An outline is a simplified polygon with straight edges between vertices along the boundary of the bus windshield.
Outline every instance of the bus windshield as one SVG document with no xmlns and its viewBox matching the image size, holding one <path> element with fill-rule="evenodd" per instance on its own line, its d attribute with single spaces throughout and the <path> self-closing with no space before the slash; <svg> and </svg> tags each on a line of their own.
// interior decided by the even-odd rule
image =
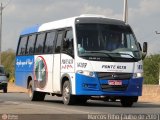
<svg viewBox="0 0 160 120">
<path fill-rule="evenodd" d="M 96 57 L 100 60 L 103 60 L 99 58 L 102 58 L 108 60 L 115 60 L 115 59 L 119 61 L 137 61 L 141 59 L 141 49 L 130 27 L 126 25 L 127 26 L 118 25 L 98 24 L 94 24 L 82 23 L 80 24 L 76 24 L 77 44 L 78 49 L 78 53 L 79 57 L 83 57 L 83 58 L 87 59 L 91 58 Z"/>
</svg>

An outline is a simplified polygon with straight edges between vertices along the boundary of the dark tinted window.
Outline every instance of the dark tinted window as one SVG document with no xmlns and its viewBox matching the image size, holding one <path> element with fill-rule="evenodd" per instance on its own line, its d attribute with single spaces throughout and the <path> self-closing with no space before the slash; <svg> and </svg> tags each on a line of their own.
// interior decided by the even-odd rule
<svg viewBox="0 0 160 120">
<path fill-rule="evenodd" d="M 72 30 L 67 30 L 69 31 L 66 31 L 64 40 L 63 41 L 63 51 L 64 51 L 68 53 L 73 55 L 73 49 L 74 51 L 73 46 L 73 34 Z"/>
<path fill-rule="evenodd" d="M 34 46 L 36 38 L 36 34 L 32 35 L 30 35 L 28 41 L 27 47 L 26 54 L 30 55 L 34 54 Z"/>
<path fill-rule="evenodd" d="M 127 59 L 130 63 L 131 59 L 133 61 L 137 61 L 141 59 L 141 52 L 139 48 L 138 44 L 134 35 L 134 34 L 129 26 L 125 25 L 121 25 L 101 24 L 97 24 L 91 23 L 93 24 L 78 24 L 76 25 L 77 41 L 78 52 L 79 56 L 85 57 L 86 58 L 90 58 L 87 56 L 93 56 L 104 57 L 113 61 L 111 58 L 115 59 L 120 62 L 127 61 Z"/>
<path fill-rule="evenodd" d="M 45 33 L 40 33 L 42 34 L 38 34 L 35 48 L 35 54 L 39 54 L 43 53 L 43 49 L 45 37 Z"/>
<path fill-rule="evenodd" d="M 63 32 L 61 30 L 58 34 L 57 39 L 55 52 L 58 53 L 60 53 L 61 44 L 63 35 Z"/>
<path fill-rule="evenodd" d="M 47 54 L 52 53 L 53 53 L 53 45 L 55 37 L 55 32 L 54 31 L 52 32 L 48 32 L 46 36 L 46 40 L 44 49 L 44 53 L 47 53 L 45 54 L 49 53 Z"/>
<path fill-rule="evenodd" d="M 19 45 L 18 54 L 19 55 L 25 55 L 26 46 L 27 40 L 28 37 L 26 36 L 22 37 L 21 37 Z"/>
</svg>

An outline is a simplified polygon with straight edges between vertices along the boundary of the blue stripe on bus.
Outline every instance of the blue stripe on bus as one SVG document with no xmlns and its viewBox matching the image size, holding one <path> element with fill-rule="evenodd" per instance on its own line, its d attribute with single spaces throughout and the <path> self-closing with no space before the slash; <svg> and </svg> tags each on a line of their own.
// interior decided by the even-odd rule
<svg viewBox="0 0 160 120">
<path fill-rule="evenodd" d="M 40 25 L 35 25 L 35 26 L 28 28 L 22 31 L 21 35 L 24 35 L 32 33 L 38 32 L 38 28 L 39 30 Z"/>
<path fill-rule="evenodd" d="M 111 96 L 141 96 L 142 94 L 142 90 L 143 78 L 130 79 L 128 83 L 128 81 L 124 81 L 123 85 L 124 84 L 128 84 L 128 86 L 126 90 L 124 91 L 103 91 L 100 85 L 100 82 L 98 78 L 96 78 L 85 76 L 80 74 L 76 74 L 76 87 L 75 85 L 76 91 L 76 95 L 83 95 L 96 96 L 94 95 L 101 96 L 108 96 L 106 95 Z"/>
<path fill-rule="evenodd" d="M 31 76 L 33 78 L 34 62 L 34 56 L 17 56 L 16 59 L 16 63 L 15 68 L 16 66 L 15 70 L 16 70 L 15 74 L 16 82 L 15 80 L 16 85 L 23 87 L 27 87 L 27 82 L 28 76 Z"/>
</svg>

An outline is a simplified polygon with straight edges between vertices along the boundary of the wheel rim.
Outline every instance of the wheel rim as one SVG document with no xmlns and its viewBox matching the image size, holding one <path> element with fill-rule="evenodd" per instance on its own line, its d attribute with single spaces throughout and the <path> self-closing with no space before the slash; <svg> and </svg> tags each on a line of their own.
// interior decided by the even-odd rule
<svg viewBox="0 0 160 120">
<path fill-rule="evenodd" d="M 63 95 L 64 101 L 68 101 L 69 100 L 70 92 L 69 85 L 68 85 L 64 88 Z"/>
<path fill-rule="evenodd" d="M 32 87 L 30 87 L 28 91 L 29 97 L 31 98 L 33 94 L 32 91 Z"/>
</svg>

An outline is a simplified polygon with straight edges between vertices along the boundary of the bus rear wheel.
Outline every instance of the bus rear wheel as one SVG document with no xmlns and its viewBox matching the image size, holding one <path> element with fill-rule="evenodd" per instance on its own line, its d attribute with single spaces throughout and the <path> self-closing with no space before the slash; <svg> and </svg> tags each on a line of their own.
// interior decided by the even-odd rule
<svg viewBox="0 0 160 120">
<path fill-rule="evenodd" d="M 70 105 L 75 103 L 75 96 L 71 95 L 71 86 L 69 81 L 65 81 L 63 85 L 63 94 L 62 92 L 63 96 L 63 103 L 67 105 Z"/>
<path fill-rule="evenodd" d="M 32 81 L 29 82 L 28 91 L 29 97 L 31 101 L 44 101 L 45 95 L 47 95 L 43 92 L 34 91 L 32 85 Z"/>
</svg>

